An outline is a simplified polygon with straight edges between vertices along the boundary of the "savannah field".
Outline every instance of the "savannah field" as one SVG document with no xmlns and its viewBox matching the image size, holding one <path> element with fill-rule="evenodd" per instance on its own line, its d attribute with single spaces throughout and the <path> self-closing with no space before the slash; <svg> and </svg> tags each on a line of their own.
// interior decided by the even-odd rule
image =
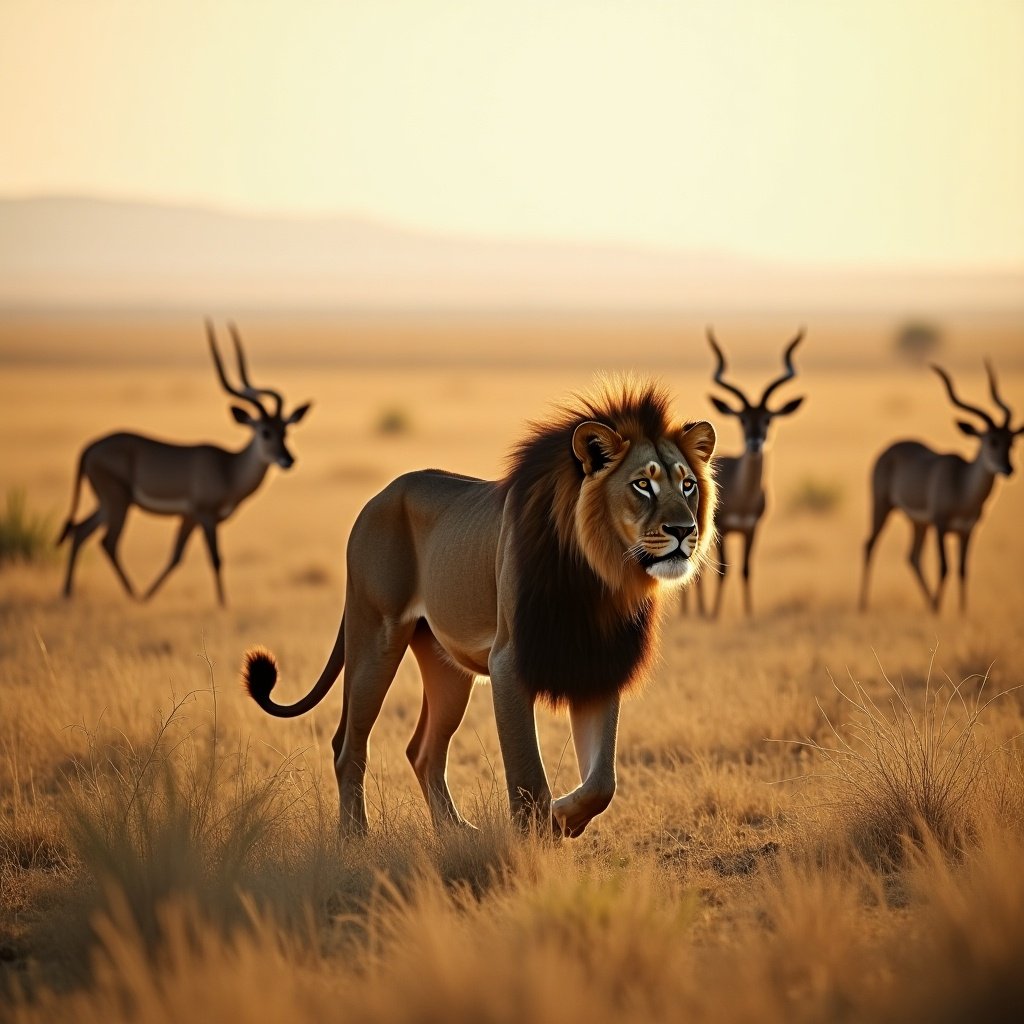
<svg viewBox="0 0 1024 1024">
<path fill-rule="evenodd" d="M 799 413 L 775 424 L 769 462 L 771 504 L 755 552 L 753 619 L 741 615 L 739 570 L 732 569 L 720 622 L 667 609 L 660 661 L 646 689 L 622 709 L 616 799 L 577 841 L 512 832 L 488 686 L 481 681 L 451 748 L 451 792 L 477 831 L 434 833 L 404 751 L 419 712 L 420 686 L 411 656 L 402 665 L 372 737 L 368 787 L 371 837 L 340 844 L 330 750 L 341 685 L 309 716 L 283 722 L 264 715 L 238 686 L 240 655 L 255 642 L 271 647 L 282 665 L 279 701 L 304 694 L 329 653 L 343 606 L 346 537 L 360 507 L 396 474 L 432 465 L 493 479 L 526 423 L 603 370 L 649 371 L 667 383 L 681 416 L 714 421 L 723 454 L 739 450 L 739 427 L 709 404 L 711 361 L 700 322 L 618 314 L 610 321 L 417 319 L 239 317 L 254 378 L 315 407 L 289 437 L 296 468 L 270 471 L 262 489 L 220 530 L 228 608 L 218 608 L 201 537 L 151 604 L 128 601 L 93 537 L 80 556 L 74 600 L 59 597 L 67 549 L 0 564 L 0 1018 L 15 1021 L 587 1021 L 940 1021 L 1022 1019 L 1024 931 L 1024 482 L 999 480 L 973 544 L 968 613 L 958 614 L 955 573 L 938 616 L 926 611 L 905 559 L 911 531 L 895 514 L 876 550 L 870 612 L 855 611 L 873 456 L 899 436 L 973 455 L 935 375 L 891 356 L 891 323 L 867 317 L 809 320 L 798 376 L 777 397 L 809 396 Z M 36 318 L 11 314 L 0 320 L 0 499 L 18 489 L 53 538 L 66 516 L 78 452 L 86 441 L 116 428 L 240 448 L 249 435 L 232 423 L 213 374 L 198 317 Z M 1024 328 L 1018 318 L 951 320 L 940 355 L 967 401 L 989 405 L 980 358 L 993 356 L 1005 398 L 1024 414 Z M 751 316 L 715 323 L 736 379 L 754 393 L 779 370 L 779 355 L 795 324 Z M 122 561 L 136 585 L 145 587 L 169 558 L 175 525 L 133 510 L 121 546 Z M 547 772 L 556 796 L 579 781 L 566 718 L 541 709 L 538 716 Z"/>
</svg>

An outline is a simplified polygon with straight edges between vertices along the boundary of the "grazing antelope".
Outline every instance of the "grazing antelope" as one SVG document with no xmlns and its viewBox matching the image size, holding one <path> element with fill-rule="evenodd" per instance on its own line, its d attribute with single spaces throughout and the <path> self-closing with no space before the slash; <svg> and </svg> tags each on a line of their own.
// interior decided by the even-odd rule
<svg viewBox="0 0 1024 1024">
<path fill-rule="evenodd" d="M 768 409 L 768 400 L 778 387 L 796 376 L 791 356 L 805 335 L 802 328 L 784 351 L 785 372 L 766 386 L 758 403 L 753 405 L 739 387 L 723 380 L 727 362 L 709 326 L 707 339 L 718 361 L 713 377 L 714 382 L 737 397 L 742 404 L 738 410 L 714 395 L 709 396 L 716 409 L 723 414 L 739 418 L 745 447 L 739 456 L 719 456 L 715 458 L 719 503 L 715 516 L 718 533 L 719 581 L 712 614 L 716 619 L 720 612 L 728 563 L 725 558 L 725 536 L 730 533 L 741 533 L 744 539 L 743 570 L 745 612 L 749 616 L 752 612 L 750 588 L 750 561 L 758 526 L 767 506 L 763 482 L 764 454 L 769 428 L 774 418 L 793 414 L 804 401 L 803 397 L 792 399 L 777 409 Z M 700 614 L 704 613 L 703 592 L 699 578 L 697 584 L 697 601 Z"/>
<path fill-rule="evenodd" d="M 999 395 L 996 375 L 990 363 L 985 363 L 992 399 L 1005 415 L 998 426 L 988 413 L 959 399 L 948 373 L 934 363 L 931 368 L 939 375 L 954 406 L 980 418 L 985 426 L 980 428 L 967 420 L 956 420 L 959 431 L 980 441 L 976 456 L 971 462 L 954 453 L 940 454 L 918 441 L 897 441 L 878 456 L 872 472 L 872 528 L 865 545 L 860 603 L 861 611 L 867 609 L 870 559 L 879 535 L 892 509 L 899 508 L 909 517 L 914 531 L 908 561 L 932 610 L 938 612 L 947 574 L 946 535 L 953 532 L 959 536 L 959 584 L 960 611 L 966 610 L 966 569 L 970 539 L 998 475 L 1010 476 L 1013 472 L 1010 455 L 1014 439 L 1024 431 L 1024 426 L 1011 428 L 1012 411 Z M 932 526 L 936 531 L 940 575 L 934 593 L 930 591 L 919 562 L 927 533 Z"/>
<path fill-rule="evenodd" d="M 282 415 L 283 396 L 275 390 L 251 385 L 242 346 L 235 324 L 229 324 L 242 385 L 239 389 L 229 383 L 220 357 L 212 323 L 206 322 L 209 345 L 219 380 L 227 393 L 251 404 L 256 414 L 235 404 L 230 407 L 234 421 L 252 429 L 251 441 L 236 453 L 211 445 L 177 445 L 122 431 L 95 440 L 84 449 L 79 459 L 70 515 L 56 544 L 72 538 L 64 589 L 65 598 L 71 595 L 75 561 L 82 543 L 103 524 L 106 528 L 102 545 L 129 597 L 137 596 L 120 563 L 116 549 L 131 505 L 159 514 L 182 517 L 169 563 L 142 597 L 149 600 L 181 561 L 188 539 L 196 527 L 202 528 L 214 573 L 219 603 L 225 604 L 216 527 L 260 486 L 271 463 L 288 470 L 295 462 L 285 443 L 287 428 L 303 419 L 312 403 L 301 405 L 286 417 Z M 83 476 L 87 477 L 99 502 L 97 509 L 79 522 L 74 522 Z M 274 400 L 274 411 L 268 412 L 260 399 L 265 396 Z"/>
</svg>

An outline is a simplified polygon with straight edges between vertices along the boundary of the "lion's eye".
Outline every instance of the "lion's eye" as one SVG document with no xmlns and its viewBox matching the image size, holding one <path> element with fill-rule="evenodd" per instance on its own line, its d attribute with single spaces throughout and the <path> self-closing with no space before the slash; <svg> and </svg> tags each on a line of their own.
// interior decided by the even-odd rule
<svg viewBox="0 0 1024 1024">
<path fill-rule="evenodd" d="M 646 479 L 641 479 L 633 482 L 633 487 L 640 493 L 649 498 L 652 494 L 650 482 Z"/>
<path fill-rule="evenodd" d="M 683 481 L 682 487 L 682 491 L 685 496 L 691 496 L 696 490 L 696 481 L 691 478 Z"/>
</svg>

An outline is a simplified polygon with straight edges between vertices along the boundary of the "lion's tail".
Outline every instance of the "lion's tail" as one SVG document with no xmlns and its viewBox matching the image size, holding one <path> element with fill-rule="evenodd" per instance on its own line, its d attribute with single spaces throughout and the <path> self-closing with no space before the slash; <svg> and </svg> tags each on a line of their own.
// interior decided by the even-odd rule
<svg viewBox="0 0 1024 1024">
<path fill-rule="evenodd" d="M 287 705 L 278 704 L 271 699 L 271 692 L 277 682 L 278 672 L 276 659 L 270 651 L 261 647 L 252 648 L 245 654 L 242 670 L 242 681 L 249 694 L 264 711 L 276 717 L 289 718 L 304 714 L 319 704 L 329 691 L 344 667 L 345 655 L 345 619 L 343 615 L 335 643 L 327 662 L 318 679 L 308 694 L 293 704 Z"/>
</svg>

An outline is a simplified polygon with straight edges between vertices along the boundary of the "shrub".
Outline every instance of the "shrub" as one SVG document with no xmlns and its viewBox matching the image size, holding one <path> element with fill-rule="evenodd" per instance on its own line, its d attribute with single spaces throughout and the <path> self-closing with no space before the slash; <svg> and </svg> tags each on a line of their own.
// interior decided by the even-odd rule
<svg viewBox="0 0 1024 1024">
<path fill-rule="evenodd" d="M 922 363 L 926 360 L 935 356 L 942 344 L 942 331 L 937 325 L 926 321 L 914 320 L 899 326 L 894 339 L 894 348 L 898 355 L 911 361 Z"/>
<path fill-rule="evenodd" d="M 839 482 L 808 476 L 802 479 L 792 491 L 789 502 L 790 510 L 798 513 L 802 512 L 819 515 L 829 514 L 839 506 L 842 498 L 842 488 Z"/>
<path fill-rule="evenodd" d="M 23 488 L 12 488 L 7 491 L 4 510 L 0 518 L 0 564 L 7 562 L 36 562 L 51 559 L 54 553 L 54 530 L 51 516 L 34 513 L 27 508 L 26 495 Z"/>
<path fill-rule="evenodd" d="M 397 435 L 409 433 L 411 429 L 411 420 L 407 412 L 397 407 L 391 407 L 382 411 L 377 419 L 376 430 L 379 434 L 390 435 Z"/>
</svg>

